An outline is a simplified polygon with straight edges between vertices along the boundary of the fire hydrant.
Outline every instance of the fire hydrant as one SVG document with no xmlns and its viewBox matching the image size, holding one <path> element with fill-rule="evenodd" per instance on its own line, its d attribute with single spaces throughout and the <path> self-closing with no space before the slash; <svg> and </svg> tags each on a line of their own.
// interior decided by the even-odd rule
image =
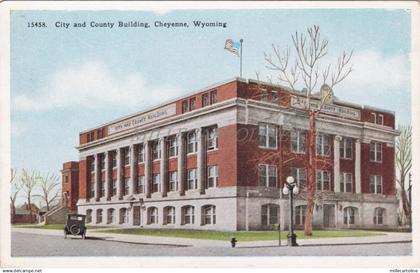
<svg viewBox="0 0 420 273">
<path fill-rule="evenodd" d="M 232 249 L 233 248 L 236 246 L 237 240 L 235 237 L 232 237 L 230 242 L 231 242 Z"/>
</svg>

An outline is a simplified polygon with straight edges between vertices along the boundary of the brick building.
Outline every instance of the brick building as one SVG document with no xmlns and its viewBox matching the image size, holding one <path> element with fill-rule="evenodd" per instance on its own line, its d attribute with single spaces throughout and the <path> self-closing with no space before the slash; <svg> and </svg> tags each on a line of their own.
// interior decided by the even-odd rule
<svg viewBox="0 0 420 273">
<path fill-rule="evenodd" d="M 271 229 L 276 224 L 287 225 L 288 206 L 287 197 L 282 195 L 281 190 L 287 176 L 292 175 L 298 182 L 302 193 L 295 202 L 295 223 L 298 227 L 304 224 L 306 172 L 306 151 L 308 118 L 302 108 L 305 98 L 305 93 L 290 90 L 281 86 L 236 78 L 206 88 L 189 95 L 105 124 L 80 133 L 79 163 L 64 164 L 63 175 L 78 173 L 78 192 L 73 194 L 74 189 L 68 190 L 68 196 L 77 196 L 77 211 L 86 215 L 90 224 L 138 226 L 157 228 L 181 228 L 231 230 Z M 394 228 L 397 224 L 397 205 L 394 181 L 394 139 L 396 135 L 394 113 L 386 110 L 342 102 L 335 98 L 325 106 L 317 119 L 317 181 L 316 206 L 314 210 L 314 226 L 321 228 Z M 315 94 L 312 103 L 316 106 L 320 101 Z"/>
</svg>

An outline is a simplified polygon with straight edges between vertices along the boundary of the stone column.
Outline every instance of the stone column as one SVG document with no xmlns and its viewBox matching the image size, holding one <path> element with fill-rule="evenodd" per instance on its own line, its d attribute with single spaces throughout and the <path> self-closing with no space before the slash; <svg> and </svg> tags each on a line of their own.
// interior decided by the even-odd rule
<svg viewBox="0 0 420 273">
<path fill-rule="evenodd" d="M 123 169 L 122 164 L 123 166 L 122 153 L 122 148 L 117 148 L 116 152 L 117 166 L 117 177 L 116 184 L 117 194 L 117 199 L 122 199 L 122 179 L 124 170 Z"/>
<path fill-rule="evenodd" d="M 101 170 L 100 169 L 100 154 L 96 154 L 94 155 L 95 165 L 95 195 L 94 197 L 95 201 L 99 201 L 100 195 L 99 191 L 100 187 Z"/>
<path fill-rule="evenodd" d="M 150 193 L 151 171 L 151 166 L 150 149 L 150 145 L 149 141 L 145 141 L 147 142 L 144 142 L 144 154 L 145 156 L 144 160 L 145 172 L 145 189 L 146 197 L 150 197 Z"/>
<path fill-rule="evenodd" d="M 177 167 L 178 177 L 178 186 L 179 192 L 182 196 L 185 192 L 185 157 L 186 155 L 184 133 L 180 132 L 177 136 L 179 148 L 178 151 L 178 163 Z"/>
<path fill-rule="evenodd" d="M 137 178 L 137 153 L 135 153 L 135 145 L 130 145 L 130 160 L 131 158 L 130 167 L 130 178 L 131 184 L 129 190 L 129 195 L 131 195 L 135 193 L 135 189 Z"/>
<path fill-rule="evenodd" d="M 161 186 L 162 196 L 166 196 L 167 194 L 168 189 L 167 164 L 167 139 L 164 137 L 163 137 L 158 141 L 162 142 L 160 143 L 161 151 L 160 170 L 161 182 Z"/>
<path fill-rule="evenodd" d="M 334 169 L 333 167 L 334 173 L 334 192 L 340 192 L 340 141 L 342 140 L 341 136 L 335 136 L 334 141 L 334 165 L 333 163 Z"/>
<path fill-rule="evenodd" d="M 361 193 L 361 143 L 360 139 L 356 139 L 355 146 L 355 193 Z"/>
<path fill-rule="evenodd" d="M 200 128 L 196 130 L 196 136 L 198 141 L 197 148 L 197 179 L 198 189 L 201 194 L 204 194 L 205 190 L 205 178 L 204 176 L 206 172 L 205 169 L 204 165 L 205 161 L 205 149 L 204 151 L 205 145 L 205 138 L 204 140 L 205 135 L 204 130 Z"/>
<path fill-rule="evenodd" d="M 110 155 L 108 151 L 107 150 L 104 154 L 105 158 L 105 195 L 105 199 L 108 200 L 110 199 L 110 184 L 111 180 L 112 170 L 110 172 L 110 161 L 109 159 Z M 104 214 L 105 216 L 105 211 Z"/>
</svg>

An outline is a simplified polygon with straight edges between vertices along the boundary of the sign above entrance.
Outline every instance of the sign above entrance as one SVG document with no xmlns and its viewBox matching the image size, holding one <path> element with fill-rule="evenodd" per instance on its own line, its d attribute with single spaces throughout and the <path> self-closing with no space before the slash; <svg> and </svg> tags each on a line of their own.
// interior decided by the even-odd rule
<svg viewBox="0 0 420 273">
<path fill-rule="evenodd" d="M 176 103 L 170 105 L 151 111 L 123 121 L 119 122 L 108 127 L 108 135 L 114 134 L 119 132 L 137 127 L 171 116 L 176 114 Z"/>
</svg>

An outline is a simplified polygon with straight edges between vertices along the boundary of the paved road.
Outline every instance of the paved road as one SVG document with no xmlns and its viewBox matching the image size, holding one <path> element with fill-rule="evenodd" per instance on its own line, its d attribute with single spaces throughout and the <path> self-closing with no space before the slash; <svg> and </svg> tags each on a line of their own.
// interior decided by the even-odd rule
<svg viewBox="0 0 420 273">
<path fill-rule="evenodd" d="M 12 232 L 12 256 L 18 257 L 19 256 L 400 256 L 412 254 L 412 243 L 375 243 L 351 245 L 303 246 L 294 248 L 284 247 L 239 247 L 235 248 L 217 247 L 181 247 L 162 245 L 151 245 L 135 243 L 131 243 L 107 241 L 102 239 L 89 237 L 84 241 L 78 238 L 66 239 L 62 237 L 45 235 L 28 234 Z"/>
</svg>

